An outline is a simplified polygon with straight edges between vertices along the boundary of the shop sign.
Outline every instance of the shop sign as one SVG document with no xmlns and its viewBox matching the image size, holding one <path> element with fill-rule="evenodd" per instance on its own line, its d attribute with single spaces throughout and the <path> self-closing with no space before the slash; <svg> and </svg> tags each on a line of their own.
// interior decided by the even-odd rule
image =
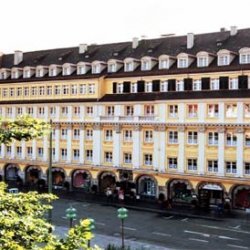
<svg viewBox="0 0 250 250">
<path fill-rule="evenodd" d="M 207 184 L 203 186 L 202 189 L 213 190 L 223 191 L 222 190 L 222 189 L 219 185 L 213 184 Z"/>
</svg>

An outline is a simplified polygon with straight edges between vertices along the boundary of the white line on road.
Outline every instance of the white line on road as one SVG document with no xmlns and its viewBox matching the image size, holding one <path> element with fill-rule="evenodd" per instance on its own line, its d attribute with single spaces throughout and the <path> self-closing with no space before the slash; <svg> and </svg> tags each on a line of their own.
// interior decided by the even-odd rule
<svg viewBox="0 0 250 250">
<path fill-rule="evenodd" d="M 238 225 L 236 226 L 232 226 L 230 227 L 234 229 L 238 229 L 242 226 L 240 225 Z"/>
<path fill-rule="evenodd" d="M 124 225 L 124 229 L 127 230 L 136 231 L 137 229 L 129 227 L 125 227 Z M 120 226 L 120 228 L 121 228 L 121 227 Z"/>
<path fill-rule="evenodd" d="M 169 217 L 165 217 L 163 218 L 168 220 L 174 217 L 175 216 L 170 216 Z"/>
<path fill-rule="evenodd" d="M 185 218 L 180 221 L 187 222 L 188 220 L 188 218 Z"/>
<path fill-rule="evenodd" d="M 205 237 L 210 237 L 210 234 L 203 233 L 199 232 L 192 231 L 184 230 L 185 233 L 195 234 L 204 236 Z"/>
<path fill-rule="evenodd" d="M 151 233 L 155 235 L 164 236 L 171 237 L 171 235 L 169 234 L 158 232 L 153 232 Z"/>
<path fill-rule="evenodd" d="M 199 239 L 193 238 L 189 238 L 189 240 L 201 242 L 208 243 L 208 241 L 206 240 Z"/>
<path fill-rule="evenodd" d="M 227 236 L 217 236 L 221 239 L 231 240 L 235 240 L 239 241 L 241 239 L 236 238 L 232 238 Z"/>
<path fill-rule="evenodd" d="M 244 246 L 235 245 L 231 244 L 227 244 L 227 246 L 235 248 L 244 249 L 250 249 L 248 247 Z"/>
<path fill-rule="evenodd" d="M 241 229 L 237 229 L 230 227 L 232 228 L 224 228 L 213 226 L 207 225 L 197 224 L 197 225 L 208 228 L 216 229 L 226 231 L 235 232 L 239 233 L 250 234 L 250 233 L 249 231 L 239 230 Z"/>
</svg>

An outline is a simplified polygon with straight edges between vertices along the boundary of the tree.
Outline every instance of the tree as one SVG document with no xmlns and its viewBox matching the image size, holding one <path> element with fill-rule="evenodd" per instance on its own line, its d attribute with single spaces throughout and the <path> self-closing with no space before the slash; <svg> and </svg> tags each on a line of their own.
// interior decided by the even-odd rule
<svg viewBox="0 0 250 250">
<path fill-rule="evenodd" d="M 91 231 L 91 223 L 88 219 L 79 221 L 79 224 L 69 230 L 68 235 L 62 239 L 58 239 L 53 233 L 53 226 L 45 220 L 45 213 L 52 208 L 49 204 L 58 197 L 48 194 L 39 194 L 36 192 L 23 193 L 13 194 L 6 192 L 6 184 L 0 182 L 0 250 L 7 250 L 65 250 L 92 249 L 99 249 L 96 247 L 92 248 L 88 248 L 88 240 L 92 239 L 93 235 Z"/>
</svg>

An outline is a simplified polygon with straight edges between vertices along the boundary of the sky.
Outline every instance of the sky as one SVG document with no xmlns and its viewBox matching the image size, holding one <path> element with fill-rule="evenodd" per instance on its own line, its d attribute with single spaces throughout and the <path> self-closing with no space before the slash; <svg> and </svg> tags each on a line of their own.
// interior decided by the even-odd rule
<svg viewBox="0 0 250 250">
<path fill-rule="evenodd" d="M 190 32 L 197 33 L 201 33 L 218 31 L 223 27 L 230 30 L 230 26 L 236 26 L 239 28 L 250 28 L 250 20 L 249 16 L 250 0 L 141 0 L 0 0 L 0 27 L 1 31 L 0 40 L 0 52 L 6 53 L 12 53 L 16 50 L 29 51 L 77 46 L 81 43 L 92 44 L 94 43 L 99 44 L 126 41 L 131 41 L 133 37 L 139 37 L 156 38 L 163 34 L 170 34 L 183 35 Z"/>
</svg>

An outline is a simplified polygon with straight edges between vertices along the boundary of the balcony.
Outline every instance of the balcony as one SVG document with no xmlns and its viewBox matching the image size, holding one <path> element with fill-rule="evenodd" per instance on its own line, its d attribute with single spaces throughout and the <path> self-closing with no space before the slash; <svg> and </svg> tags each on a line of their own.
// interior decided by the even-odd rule
<svg viewBox="0 0 250 250">
<path fill-rule="evenodd" d="M 149 122 L 155 121 L 155 116 L 139 116 L 139 121 L 141 121 L 146 122 L 144 121 Z"/>
</svg>

